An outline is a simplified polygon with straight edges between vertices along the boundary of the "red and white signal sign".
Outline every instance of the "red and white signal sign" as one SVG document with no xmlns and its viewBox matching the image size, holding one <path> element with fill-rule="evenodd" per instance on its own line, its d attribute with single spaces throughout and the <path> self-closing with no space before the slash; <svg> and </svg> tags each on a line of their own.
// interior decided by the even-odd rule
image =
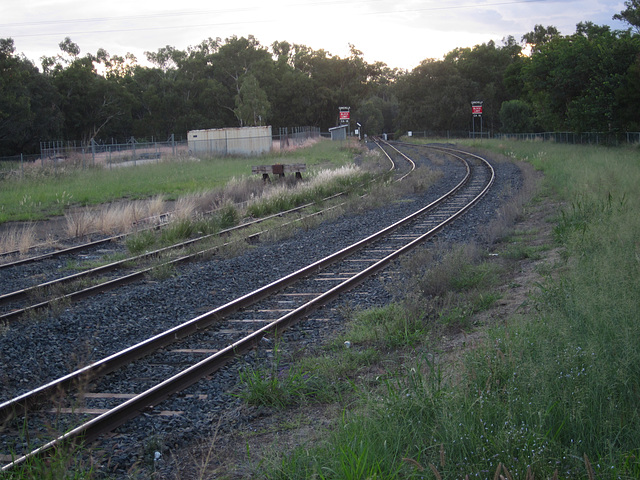
<svg viewBox="0 0 640 480">
<path fill-rule="evenodd" d="M 350 107 L 346 106 L 343 106 L 339 107 L 339 120 L 340 124 L 349 124 L 350 120 Z"/>
<path fill-rule="evenodd" d="M 471 102 L 472 108 L 472 115 L 475 116 L 481 116 L 483 113 L 483 102 L 481 101 L 473 101 L 475 102 Z"/>
</svg>

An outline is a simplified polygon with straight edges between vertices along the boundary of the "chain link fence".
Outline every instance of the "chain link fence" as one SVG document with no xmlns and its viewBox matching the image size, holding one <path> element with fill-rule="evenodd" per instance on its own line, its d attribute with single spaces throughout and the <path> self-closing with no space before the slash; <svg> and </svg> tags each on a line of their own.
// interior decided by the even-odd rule
<svg viewBox="0 0 640 480">
<path fill-rule="evenodd" d="M 529 133 L 499 133 L 493 134 L 489 131 L 482 132 L 478 131 L 447 130 L 445 131 L 414 131 L 408 132 L 408 136 L 419 138 L 449 139 L 464 138 L 489 138 L 509 140 L 538 141 L 548 141 L 565 144 L 598 145 L 612 146 L 628 144 L 640 144 L 640 132 L 622 132 L 618 133 L 598 132 L 586 132 L 582 133 L 570 132 L 551 132 Z"/>
<path fill-rule="evenodd" d="M 568 132 L 544 132 L 540 133 L 499 134 L 494 135 L 494 138 L 508 140 L 512 139 L 530 141 L 550 141 L 555 143 L 589 145 L 603 145 L 612 146 L 628 144 L 636 144 L 640 143 L 640 132 L 622 132 L 618 133 L 596 132 L 586 132 L 582 133 Z"/>
<path fill-rule="evenodd" d="M 40 155 L 19 155 L 8 157 L 0 157 L 0 179 L 12 176 L 24 176 L 26 170 L 39 167 L 52 169 L 54 172 L 60 168 L 100 168 L 109 169 L 124 166 L 133 166 L 175 159 L 186 158 L 190 156 L 188 141 L 184 139 L 177 140 L 173 134 L 165 141 L 149 141 L 137 140 L 133 137 L 125 141 L 98 142 L 92 141 L 87 145 L 80 145 L 75 142 L 52 141 L 40 143 Z M 279 129 L 278 135 L 272 135 L 273 151 L 283 151 L 303 145 L 311 139 L 321 138 L 319 127 L 284 127 Z"/>
</svg>

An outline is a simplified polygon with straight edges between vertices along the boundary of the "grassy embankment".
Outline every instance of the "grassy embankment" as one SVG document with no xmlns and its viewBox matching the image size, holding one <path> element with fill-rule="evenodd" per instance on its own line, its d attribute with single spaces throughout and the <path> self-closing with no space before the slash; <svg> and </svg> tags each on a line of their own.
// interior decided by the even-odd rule
<svg viewBox="0 0 640 480">
<path fill-rule="evenodd" d="M 326 141 L 321 141 L 304 150 L 304 154 L 295 151 L 263 156 L 259 158 L 204 158 L 197 161 L 164 161 L 159 163 L 114 169 L 95 168 L 79 169 L 66 169 L 60 166 L 55 170 L 47 168 L 34 168 L 26 170 L 23 176 L 9 177 L 0 181 L 0 222 L 40 220 L 53 215 L 62 215 L 68 206 L 95 205 L 122 199 L 142 199 L 160 195 L 169 200 L 174 200 L 183 195 L 215 189 L 227 184 L 231 179 L 251 175 L 251 165 L 279 163 L 306 163 L 308 168 L 312 170 L 342 165 L 352 161 L 353 151 L 342 143 Z"/>
<path fill-rule="evenodd" d="M 492 247 L 499 256 L 478 255 L 477 249 L 461 246 L 438 255 L 440 266 L 432 269 L 433 255 L 413 256 L 411 284 L 421 292 L 384 309 L 357 314 L 344 334 L 317 356 L 294 364 L 280 351 L 272 371 L 246 371 L 244 397 L 251 403 L 282 407 L 301 407 L 302 415 L 289 414 L 289 426 L 309 422 L 308 411 L 338 397 L 343 403 L 343 413 L 323 439 L 280 454 L 275 461 L 263 460 L 258 472 L 270 478 L 294 479 L 437 478 L 589 478 L 640 478 L 640 215 L 638 149 L 486 141 L 475 146 L 524 160 L 545 173 L 541 189 L 524 214 L 547 203 L 553 203 L 553 240 L 541 248 L 535 241 L 539 231 L 510 230 Z M 544 258 L 550 249 L 561 252 L 553 262 L 541 262 L 537 268 L 542 280 L 532 289 L 527 313 L 513 313 L 486 333 L 486 340 L 472 349 L 464 349 L 456 368 L 438 360 L 445 357 L 436 339 L 457 331 L 474 332 L 474 314 L 491 307 L 494 299 L 509 295 L 511 273 L 519 271 L 518 262 Z M 344 349 L 343 341 L 350 340 L 352 348 Z"/>
<path fill-rule="evenodd" d="M 96 232 L 108 235 L 127 233 L 161 221 L 158 215 L 169 213 L 172 227 L 164 230 L 167 241 L 178 240 L 197 231 L 212 233 L 245 215 L 260 216 L 321 199 L 338 191 L 349 190 L 372 176 L 364 169 L 347 169 L 359 147 L 351 144 L 323 141 L 297 151 L 254 159 L 238 158 L 205 158 L 197 161 L 176 159 L 157 164 L 143 165 L 114 170 L 94 169 L 35 169 L 24 176 L 0 181 L 0 223 L 11 220 L 31 221 L 64 214 L 66 226 L 62 236 L 77 237 Z M 260 176 L 251 175 L 251 164 L 306 163 L 309 170 L 303 174 L 304 182 L 295 182 L 293 175 L 266 185 Z M 24 253 L 36 242 L 35 223 L 30 222 L 19 226 L 8 226 L 0 235 L 0 251 L 19 250 Z M 219 218 L 209 215 L 204 219 L 200 213 L 219 210 Z M 147 244 L 153 235 L 144 235 L 142 245 Z M 133 244 L 140 244 L 139 239 L 133 239 Z"/>
</svg>

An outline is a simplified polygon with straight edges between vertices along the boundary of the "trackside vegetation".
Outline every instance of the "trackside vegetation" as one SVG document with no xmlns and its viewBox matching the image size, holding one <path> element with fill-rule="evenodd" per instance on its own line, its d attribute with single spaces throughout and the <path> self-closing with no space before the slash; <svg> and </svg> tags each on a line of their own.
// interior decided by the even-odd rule
<svg viewBox="0 0 640 480">
<path fill-rule="evenodd" d="M 94 53 L 84 51 L 69 37 L 59 40 L 60 54 L 42 57 L 39 66 L 16 51 L 13 38 L 0 38 L 0 76 L 2 80 L 0 156 L 40 153 L 40 141 L 75 140 L 84 146 L 116 139 L 184 138 L 189 130 L 219 127 L 271 125 L 276 133 L 280 128 L 313 125 L 324 131 L 335 126 L 340 105 L 351 105 L 351 129 L 359 123 L 363 134 L 423 132 L 458 136 L 469 131 L 472 100 L 483 100 L 483 121 L 487 131 L 509 133 L 556 132 L 600 132 L 607 142 L 627 141 L 626 132 L 640 131 L 639 100 L 640 7 L 637 0 L 624 1 L 625 10 L 614 16 L 625 22 L 622 31 L 584 19 L 576 24 L 575 32 L 561 32 L 553 25 L 530 25 L 533 30 L 517 38 L 505 31 L 500 45 L 492 40 L 474 47 L 454 48 L 441 59 L 425 58 L 411 71 L 391 68 L 382 62 L 366 62 L 364 53 L 352 45 L 346 58 L 283 40 L 264 46 L 255 36 L 208 39 L 182 50 L 170 45 L 145 53 L 147 66 L 131 55 L 111 55 L 102 48 Z"/>
<path fill-rule="evenodd" d="M 257 469 L 261 476 L 272 479 L 543 478 L 640 478 L 640 327 L 637 313 L 640 306 L 640 197 L 636 194 L 640 178 L 637 148 L 580 147 L 536 142 L 518 143 L 485 141 L 474 146 L 527 162 L 545 175 L 538 193 L 522 214 L 541 205 L 553 205 L 551 223 L 553 234 L 546 249 L 535 249 L 540 281 L 531 290 L 526 308 L 489 327 L 481 342 L 453 357 L 444 352 L 437 339 L 459 330 L 470 336 L 479 329 L 472 314 L 491 308 L 492 301 L 477 302 L 480 297 L 498 299 L 498 287 L 527 255 L 506 254 L 507 264 L 495 260 L 503 252 L 513 252 L 513 243 L 534 243 L 535 231 L 523 236 L 514 229 L 493 244 L 491 257 L 465 245 L 437 253 L 441 260 L 438 281 L 429 278 L 430 262 L 423 264 L 423 274 L 415 273 L 413 283 L 424 287 L 422 298 L 399 298 L 397 304 L 369 312 L 353 312 L 348 330 L 314 358 L 306 357 L 300 366 L 286 365 L 295 377 L 290 383 L 295 391 L 283 392 L 279 382 L 275 407 L 295 403 L 304 407 L 324 405 L 327 395 L 340 399 L 342 414 L 320 440 L 280 453 L 273 462 L 264 460 Z M 258 405 L 268 396 L 254 393 L 245 397 Z M 253 372 L 246 378 L 270 378 Z M 419 258 L 411 263 L 419 271 Z M 325 383 L 325 394 L 317 385 Z"/>
<path fill-rule="evenodd" d="M 232 179 L 251 175 L 251 165 L 265 163 L 300 163 L 301 152 L 286 152 L 257 158 L 217 157 L 185 160 L 175 159 L 158 163 L 110 170 L 100 167 L 86 169 L 36 168 L 25 172 L 24 176 L 4 178 L 0 182 L 0 222 L 41 220 L 54 215 L 63 215 L 69 206 L 90 206 L 124 199 L 129 200 L 143 199 L 161 195 L 168 200 L 174 200 L 182 196 L 216 189 L 228 184 Z M 347 144 L 340 142 L 321 141 L 304 150 L 303 161 L 311 171 L 339 166 L 351 162 L 355 151 Z"/>
</svg>

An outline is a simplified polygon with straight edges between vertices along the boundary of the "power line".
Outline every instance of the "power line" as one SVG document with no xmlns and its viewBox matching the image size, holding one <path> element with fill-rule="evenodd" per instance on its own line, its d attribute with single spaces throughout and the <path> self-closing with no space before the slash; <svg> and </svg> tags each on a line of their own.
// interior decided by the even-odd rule
<svg viewBox="0 0 640 480">
<path fill-rule="evenodd" d="M 254 12 L 254 8 L 245 7 L 226 10 L 212 10 L 178 11 L 123 16 L 83 18 L 79 19 L 46 20 L 38 21 L 0 24 L 0 29 L 41 26 L 60 26 L 68 24 L 118 22 L 155 18 L 170 18 L 192 16 L 235 14 L 249 11 Z M 438 6 L 421 8 L 415 8 L 376 12 L 361 12 L 362 15 L 374 15 L 402 13 L 411 13 L 433 11 L 441 11 L 480 8 L 544 2 L 549 4 L 550 0 L 517 0 L 491 3 Z M 185 28 L 186 25 L 164 26 L 125 28 L 114 28 L 99 30 L 64 32 L 65 36 L 90 34 L 146 31 L 168 29 Z M 289 9 L 303 6 L 324 7 L 336 4 L 344 5 L 365 4 L 371 5 L 371 0 L 358 0 L 349 2 L 342 0 L 331 0 L 324 2 L 317 1 L 315 2 L 290 4 L 278 8 L 283 9 Z M 269 19 L 259 20 L 235 21 L 194 24 L 188 24 L 189 28 L 224 26 L 263 23 L 268 23 Z M 29 33 L 10 35 L 12 37 L 22 37 L 55 36 L 60 35 L 60 32 L 50 33 Z M 385 0 L 373 0 L 374 1 L 387 1 Z"/>
</svg>

